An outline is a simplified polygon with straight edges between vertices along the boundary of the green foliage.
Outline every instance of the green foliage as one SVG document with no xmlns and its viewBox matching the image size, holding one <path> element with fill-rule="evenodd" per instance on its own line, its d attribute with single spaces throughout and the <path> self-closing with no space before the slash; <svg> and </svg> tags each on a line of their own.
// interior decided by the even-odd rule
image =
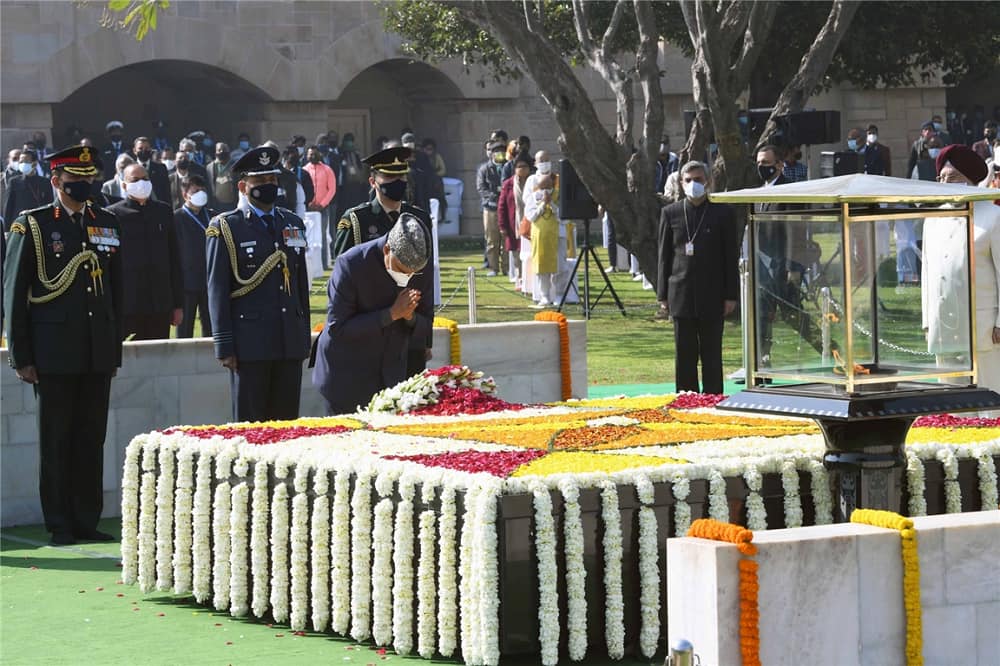
<svg viewBox="0 0 1000 666">
<path fill-rule="evenodd" d="M 918 78 L 927 79 L 936 68 L 945 71 L 944 82 L 953 85 L 978 69 L 1000 65 L 1000 13 L 985 2 L 870 0 L 862 3 L 853 21 L 853 27 L 841 43 L 821 85 L 823 88 L 845 80 L 864 87 L 913 85 Z M 455 11 L 434 0 L 396 0 L 383 3 L 386 29 L 404 36 L 412 54 L 432 61 L 461 56 L 468 67 L 474 64 L 484 65 L 498 81 L 519 76 L 515 66 L 488 32 L 459 17 Z M 755 83 L 780 90 L 796 73 L 802 55 L 809 49 L 830 10 L 830 2 L 783 1 L 777 12 L 777 19 L 759 62 Z M 573 26 L 571 2 L 559 0 L 542 0 L 546 34 L 571 62 L 579 62 L 581 52 Z M 658 29 L 663 38 L 690 56 L 693 49 L 677 1 L 654 3 Z M 593 34 L 599 38 L 612 16 L 614 1 L 589 2 Z M 627 52 L 635 50 L 636 32 L 634 14 L 627 11 L 615 47 Z"/>
<path fill-rule="evenodd" d="M 157 20 L 159 12 L 167 9 L 170 5 L 169 0 L 108 0 L 102 20 L 102 25 L 115 29 L 120 29 L 134 34 L 136 41 L 141 41 L 147 35 L 150 30 L 155 30 L 157 26 Z"/>
</svg>

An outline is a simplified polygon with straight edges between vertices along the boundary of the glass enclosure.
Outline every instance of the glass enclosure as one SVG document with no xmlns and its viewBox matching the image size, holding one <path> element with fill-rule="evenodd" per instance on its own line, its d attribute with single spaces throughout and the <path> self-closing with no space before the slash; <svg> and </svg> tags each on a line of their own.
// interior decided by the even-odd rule
<svg viewBox="0 0 1000 666">
<path fill-rule="evenodd" d="M 883 390 L 901 382 L 947 382 L 967 385 L 975 382 L 973 326 L 974 295 L 970 287 L 972 237 L 968 206 L 889 206 L 882 204 L 752 213 L 749 229 L 750 283 L 753 296 L 749 301 L 753 325 L 747 346 L 752 380 L 780 383 L 820 383 L 843 386 L 846 391 Z"/>
</svg>

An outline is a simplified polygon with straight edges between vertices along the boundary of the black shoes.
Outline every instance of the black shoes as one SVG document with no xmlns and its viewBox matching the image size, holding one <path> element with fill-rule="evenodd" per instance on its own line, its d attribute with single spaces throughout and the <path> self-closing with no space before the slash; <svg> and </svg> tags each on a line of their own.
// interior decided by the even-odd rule
<svg viewBox="0 0 1000 666">
<path fill-rule="evenodd" d="M 116 539 L 113 535 L 94 529 L 74 533 L 74 536 L 78 539 L 86 541 L 107 542 L 116 541 Z"/>
<path fill-rule="evenodd" d="M 72 534 L 67 532 L 60 532 L 53 532 L 50 541 L 50 545 L 59 546 L 73 545 L 77 542 Z"/>
</svg>

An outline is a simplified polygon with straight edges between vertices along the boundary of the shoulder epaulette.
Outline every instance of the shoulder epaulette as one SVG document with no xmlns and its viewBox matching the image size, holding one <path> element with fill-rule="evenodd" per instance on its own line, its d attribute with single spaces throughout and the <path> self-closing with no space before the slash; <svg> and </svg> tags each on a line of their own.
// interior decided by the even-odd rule
<svg viewBox="0 0 1000 666">
<path fill-rule="evenodd" d="M 221 234 L 218 226 L 208 226 L 205 231 L 206 237 L 217 237 Z"/>
<path fill-rule="evenodd" d="M 337 225 L 337 229 L 350 229 L 352 225 L 350 220 L 345 217 L 340 220 Z"/>
<path fill-rule="evenodd" d="M 50 203 L 45 205 L 31 209 L 27 209 L 20 212 L 17 216 L 23 216 L 37 213 L 43 210 L 55 208 L 55 203 Z"/>
<path fill-rule="evenodd" d="M 10 228 L 10 233 L 18 233 L 23 235 L 26 234 L 26 229 L 24 225 L 19 222 L 14 221 Z"/>
</svg>

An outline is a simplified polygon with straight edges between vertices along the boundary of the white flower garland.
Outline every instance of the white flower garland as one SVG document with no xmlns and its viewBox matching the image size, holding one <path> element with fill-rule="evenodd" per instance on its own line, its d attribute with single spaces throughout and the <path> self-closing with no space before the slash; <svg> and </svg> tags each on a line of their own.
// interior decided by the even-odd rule
<svg viewBox="0 0 1000 666">
<path fill-rule="evenodd" d="M 275 622 L 282 623 L 287 621 L 289 616 L 289 567 L 288 560 L 289 538 L 289 494 L 287 484 L 288 460 L 279 460 L 274 467 L 276 482 L 271 507 L 271 548 L 272 578 L 270 588 L 270 604 Z"/>
<path fill-rule="evenodd" d="M 814 506 L 814 524 L 819 525 L 831 524 L 833 520 L 833 501 L 830 487 L 829 474 L 821 460 L 811 460 L 807 462 L 810 475 L 810 489 Z"/>
<path fill-rule="evenodd" d="M 437 518 L 434 511 L 428 508 L 419 513 L 419 559 L 417 573 L 417 653 L 425 659 L 433 658 L 435 650 L 436 612 L 435 566 L 436 562 L 436 526 Z M 429 507 L 434 500 L 435 492 L 433 484 L 424 482 L 421 489 L 421 502 L 424 507 Z"/>
<path fill-rule="evenodd" d="M 331 625 L 334 632 L 345 636 L 350 628 L 350 590 L 351 582 L 350 557 L 350 471 L 342 470 L 335 473 L 330 552 L 331 572 Z"/>
<path fill-rule="evenodd" d="M 533 503 L 535 511 L 535 547 L 538 573 L 539 595 L 538 615 L 539 619 L 539 639 L 541 646 L 541 661 L 546 666 L 552 666 L 558 663 L 560 631 L 558 593 L 557 587 L 556 540 L 552 503 L 548 488 L 539 485 L 533 492 Z"/>
<path fill-rule="evenodd" d="M 251 519 L 251 569 L 253 585 L 251 610 L 254 616 L 259 618 L 265 615 L 270 606 L 269 591 L 270 575 L 269 566 L 269 534 L 268 530 L 270 507 L 268 464 L 262 460 L 256 460 L 254 466 Z"/>
<path fill-rule="evenodd" d="M 377 646 L 390 645 L 392 641 L 392 518 L 393 508 L 391 499 L 385 498 L 377 503 L 375 508 L 372 550 L 372 636 Z"/>
<path fill-rule="evenodd" d="M 998 506 L 998 497 L 997 474 L 995 463 L 993 457 L 985 447 L 981 447 L 976 450 L 977 466 L 977 472 L 980 484 L 981 510 L 988 510 Z"/>
<path fill-rule="evenodd" d="M 479 641 L 481 660 L 485 666 L 496 666 L 500 661 L 499 612 L 499 575 L 497 522 L 497 505 L 501 487 L 491 477 L 488 482 L 483 482 L 478 515 L 478 548 L 480 553 L 479 562 L 476 570 L 479 589 Z"/>
<path fill-rule="evenodd" d="M 309 465 L 299 461 L 296 465 L 294 480 L 295 495 L 292 500 L 292 514 L 290 535 L 291 555 L 291 593 L 290 628 L 294 631 L 302 631 L 307 627 L 309 608 L 309 510 L 308 483 L 310 469 Z"/>
<path fill-rule="evenodd" d="M 655 497 L 653 485 L 647 477 L 637 473 L 635 486 L 640 504 L 638 518 L 639 526 L 638 547 L 640 582 L 640 608 L 641 622 L 639 640 L 641 653 L 644 657 L 651 658 L 657 650 L 660 633 L 660 601 L 661 585 L 658 558 L 658 532 L 655 512 L 652 507 Z"/>
<path fill-rule="evenodd" d="M 762 482 L 762 473 L 755 464 L 749 464 L 742 474 L 749 490 L 746 501 L 747 511 L 747 527 L 751 530 L 766 530 L 766 509 L 760 493 Z"/>
<path fill-rule="evenodd" d="M 604 482 L 601 487 L 602 509 L 602 517 L 604 531 L 602 543 L 605 557 L 605 568 L 604 577 L 606 598 L 605 607 L 605 626 L 608 654 L 611 659 L 618 660 L 624 656 L 624 605 L 622 593 L 622 537 L 617 488 L 613 482 Z"/>
<path fill-rule="evenodd" d="M 925 468 L 923 462 L 916 453 L 908 450 L 906 454 L 906 483 L 909 496 L 908 505 L 908 513 L 909 517 L 923 516 L 927 515 L 927 508 L 925 478 Z"/>
<path fill-rule="evenodd" d="M 786 528 L 801 527 L 803 523 L 803 513 L 799 487 L 800 480 L 795 460 L 787 460 L 782 463 L 781 470 L 782 485 L 784 493 L 784 520 Z"/>
<path fill-rule="evenodd" d="M 212 581 L 214 598 L 213 603 L 214 608 L 219 611 L 227 610 L 230 602 L 230 555 L 231 547 L 229 531 L 230 527 L 231 491 L 229 479 L 234 452 L 232 448 L 227 447 L 222 449 L 216 457 L 216 484 L 213 503 L 212 523 L 213 557 Z"/>
<path fill-rule="evenodd" d="M 457 647 L 457 609 L 456 542 L 457 528 L 456 487 L 449 485 L 442 487 L 439 526 L 439 543 L 437 572 L 439 597 L 437 622 L 438 628 L 438 652 L 448 659 Z"/>
<path fill-rule="evenodd" d="M 691 509 L 686 500 L 690 492 L 690 480 L 681 474 L 677 474 L 672 477 L 672 493 L 675 499 L 674 512 L 674 521 L 675 527 L 674 536 L 678 537 L 682 537 L 686 535 L 691 522 Z"/>
<path fill-rule="evenodd" d="M 209 601 L 211 594 L 211 578 L 212 554 L 211 550 L 212 472 L 214 460 L 212 448 L 207 447 L 199 453 L 198 460 L 192 517 L 193 521 L 193 547 L 192 552 L 193 594 L 196 601 L 203 604 Z"/>
<path fill-rule="evenodd" d="M 478 503 L 479 488 L 475 485 L 466 491 L 463 500 L 464 511 L 461 530 L 459 568 L 460 579 L 459 592 L 461 652 L 466 663 L 477 663 L 479 651 L 478 638 L 478 620 L 480 616 L 478 606 L 479 598 L 476 583 L 478 578 L 475 574 L 474 551 L 474 537 L 475 527 L 474 520 L 475 508 Z"/>
<path fill-rule="evenodd" d="M 311 551 L 310 598 L 312 609 L 312 622 L 313 630 L 319 632 L 325 631 L 330 621 L 330 606 L 331 600 L 329 592 L 330 562 L 330 522 L 328 490 L 330 469 L 322 468 L 316 470 L 313 481 L 313 512 L 311 517 L 310 536 Z"/>
<path fill-rule="evenodd" d="M 560 490 L 564 500 L 564 513 L 563 522 L 566 574 L 568 652 L 571 660 L 580 661 L 585 657 L 587 648 L 587 623 L 586 572 L 584 564 L 584 545 L 581 510 L 579 502 L 579 489 L 571 479 L 565 479 L 560 484 Z"/>
<path fill-rule="evenodd" d="M 156 581 L 156 460 L 155 448 L 152 442 L 147 440 L 143 450 L 142 463 L 143 471 L 140 492 L 140 505 L 138 535 L 138 583 L 142 592 L 147 593 L 154 589 Z"/>
<path fill-rule="evenodd" d="M 140 458 L 144 442 L 150 435 L 140 435 L 132 439 L 126 449 L 122 475 L 121 532 L 122 579 L 124 584 L 135 584 L 138 574 L 138 526 L 139 522 Z"/>
<path fill-rule="evenodd" d="M 946 447 L 938 450 L 935 456 L 942 463 L 944 474 L 945 500 L 945 509 L 947 513 L 956 513 L 961 512 L 961 490 L 958 480 L 958 471 L 959 467 L 957 458 L 952 447 Z"/>
<path fill-rule="evenodd" d="M 158 452 L 159 466 L 156 493 L 156 560 L 157 564 L 156 581 L 156 589 L 160 591 L 171 591 L 173 584 L 173 557 L 174 545 L 173 538 L 175 457 L 173 445 L 163 442 Z"/>
<path fill-rule="evenodd" d="M 413 500 L 415 492 L 413 477 L 403 476 L 399 482 L 398 489 L 400 500 L 396 508 L 393 550 L 392 625 L 392 640 L 396 653 L 402 655 L 409 654 L 413 648 L 413 601 L 414 574 L 413 567 L 414 545 L 413 514 L 414 510 Z"/>
<path fill-rule="evenodd" d="M 359 641 L 365 640 L 371 636 L 371 561 L 372 551 L 371 476 L 370 472 L 358 473 L 351 503 L 352 514 L 351 523 L 351 637 Z"/>
<path fill-rule="evenodd" d="M 193 450 L 188 447 L 180 447 L 177 452 L 177 461 L 176 500 L 174 507 L 173 590 L 175 594 L 183 594 L 190 591 L 192 583 L 192 522 L 194 479 Z"/>
<path fill-rule="evenodd" d="M 710 517 L 721 522 L 729 522 L 729 509 L 728 500 L 726 492 L 727 488 L 725 479 L 722 473 L 718 469 L 713 469 L 709 474 L 709 513 Z"/>
<path fill-rule="evenodd" d="M 248 558 L 250 553 L 248 528 L 249 524 L 248 506 L 250 499 L 250 490 L 245 480 L 249 469 L 247 458 L 240 456 L 233 466 L 233 475 L 238 479 L 231 492 L 231 508 L 229 528 L 230 544 L 230 556 L 229 560 L 230 574 L 230 614 L 234 617 L 244 617 L 249 613 Z"/>
</svg>

